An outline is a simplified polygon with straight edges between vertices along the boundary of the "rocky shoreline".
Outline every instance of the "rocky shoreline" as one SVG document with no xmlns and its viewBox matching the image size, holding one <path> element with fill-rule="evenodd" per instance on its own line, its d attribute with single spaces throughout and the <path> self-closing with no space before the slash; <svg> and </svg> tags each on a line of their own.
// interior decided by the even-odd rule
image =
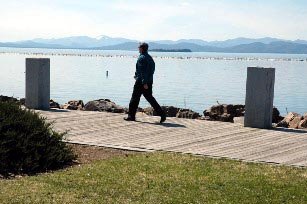
<svg viewBox="0 0 307 204">
<path fill-rule="evenodd" d="M 180 108 L 172 106 L 162 106 L 162 108 L 165 112 L 167 117 L 173 117 L 191 119 L 196 119 L 213 121 L 230 122 L 232 123 L 236 121 L 236 118 L 241 118 L 243 121 L 245 110 L 245 105 L 237 104 L 238 105 L 228 104 L 218 104 L 220 105 L 215 105 L 208 109 L 203 111 L 203 115 L 189 109 Z M 88 111 L 113 112 L 111 113 L 127 113 L 129 108 L 122 107 L 118 105 L 114 102 L 108 99 L 101 99 L 90 101 L 84 104 L 83 100 L 71 100 L 66 103 L 62 105 L 58 103 L 51 99 L 50 102 L 50 108 L 73 110 Z M 272 117 L 273 126 L 278 127 L 290 128 L 299 129 L 307 129 L 307 113 L 300 115 L 296 113 L 292 112 L 288 113 L 285 117 L 281 117 L 280 113 L 276 107 L 274 107 Z M 17 98 L 5 96 L 0 95 L 0 102 L 15 102 L 24 105 L 25 103 L 25 99 L 18 100 Z M 151 106 L 146 108 L 139 108 L 138 111 L 146 114 L 152 116 L 158 116 L 158 115 Z"/>
</svg>

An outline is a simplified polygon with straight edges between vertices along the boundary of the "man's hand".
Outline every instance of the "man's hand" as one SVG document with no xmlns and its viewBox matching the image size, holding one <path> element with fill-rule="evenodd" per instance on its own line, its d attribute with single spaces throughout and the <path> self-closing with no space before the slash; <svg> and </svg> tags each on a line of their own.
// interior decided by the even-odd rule
<svg viewBox="0 0 307 204">
<path fill-rule="evenodd" d="M 146 91 L 148 89 L 148 85 L 146 84 L 143 85 L 143 86 Z"/>
</svg>

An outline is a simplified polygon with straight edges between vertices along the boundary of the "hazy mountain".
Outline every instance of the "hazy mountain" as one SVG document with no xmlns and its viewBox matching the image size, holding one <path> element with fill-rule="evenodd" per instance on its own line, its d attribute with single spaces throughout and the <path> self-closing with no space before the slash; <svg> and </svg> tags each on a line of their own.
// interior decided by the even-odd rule
<svg viewBox="0 0 307 204">
<path fill-rule="evenodd" d="M 307 41 L 303 40 L 299 40 L 299 39 L 292 42 L 302 44 L 307 44 Z"/>
<path fill-rule="evenodd" d="M 256 39 L 246 38 L 239 38 L 231 39 L 223 41 L 210 41 L 212 42 L 202 40 L 200 39 L 183 39 L 175 41 L 168 40 L 152 41 L 150 42 L 153 42 L 161 44 L 170 44 L 187 43 L 191 43 L 203 46 L 209 46 L 220 47 L 222 48 L 235 46 L 245 44 L 249 44 L 257 42 L 261 43 L 268 44 L 272 42 L 281 41 L 286 41 L 284 40 L 283 40 L 275 38 L 271 38 L 267 37 L 268 38 L 260 38 Z M 305 41 L 306 42 L 307 44 L 307 41 Z"/>
<path fill-rule="evenodd" d="M 204 49 L 209 50 L 211 49 L 211 47 L 207 47 L 191 43 L 183 43 L 185 42 L 174 44 L 160 44 L 155 42 L 151 42 L 150 44 L 149 42 L 150 49 L 189 49 L 195 52 L 198 52 L 204 50 Z M 138 42 L 128 42 L 124 43 L 116 45 L 99 47 L 95 47 L 94 49 L 108 50 L 137 50 L 138 48 Z"/>
<path fill-rule="evenodd" d="M 19 41 L 21 42 L 11 43 L 12 42 L 6 43 L 0 43 L 0 47 L 6 47 L 23 48 L 66 48 L 65 46 L 61 45 L 56 45 L 58 44 L 51 45 L 42 43 L 38 43 L 31 41 Z"/>
<path fill-rule="evenodd" d="M 239 38 L 231 39 L 223 41 L 213 41 L 209 43 L 210 46 L 223 47 L 223 48 L 227 47 L 231 47 L 245 44 L 258 43 L 269 44 L 273 42 L 279 41 L 283 41 L 283 40 L 275 38 L 271 38 L 267 37 L 268 38 L 260 38 L 256 39 L 246 38 Z"/>
<path fill-rule="evenodd" d="M 40 44 L 53 45 L 54 47 L 58 47 L 58 46 L 62 47 L 71 48 L 87 48 L 103 46 L 107 46 L 119 44 L 127 42 L 136 42 L 136 41 L 123 38 L 113 38 L 106 36 L 103 36 L 103 35 L 96 38 L 92 38 L 87 36 L 75 36 L 71 37 L 46 39 L 39 38 L 28 41 L 20 41 L 15 43 L 22 44 L 29 44 L 34 43 Z"/>
<path fill-rule="evenodd" d="M 212 41 L 210 42 L 199 39 L 183 39 L 175 41 L 169 40 L 149 41 L 150 49 L 176 50 L 187 49 L 191 50 L 194 52 L 208 52 L 253 53 L 284 53 L 307 54 L 307 41 L 301 40 L 290 41 L 267 37 L 267 38 L 252 39 L 250 38 L 239 38 L 222 41 Z M 71 37 L 52 39 L 36 39 L 25 41 L 12 42 L 4 43 L 0 43 L 0 47 L 9 47 L 32 48 L 63 48 L 76 49 L 74 48 L 83 49 L 116 50 L 137 50 L 138 45 L 138 41 L 124 38 L 114 38 L 106 36 L 100 36 L 96 38 L 92 38 L 87 36 L 75 36 Z"/>
<path fill-rule="evenodd" d="M 301 44 L 290 42 L 280 41 L 276 41 L 278 42 L 273 42 L 268 44 L 260 43 L 259 42 L 231 47 L 223 49 L 223 52 L 240 53 L 280 53 L 287 54 L 285 53 L 292 54 L 307 54 L 307 44 Z"/>
<path fill-rule="evenodd" d="M 194 52 L 217 52 L 240 53 L 280 53 L 307 54 L 307 44 L 300 44 L 291 42 L 279 41 L 275 41 L 267 44 L 259 42 L 254 42 L 254 43 L 238 45 L 230 47 L 220 48 L 222 47 L 207 46 L 203 46 L 190 43 L 165 44 L 159 44 L 154 42 L 150 43 L 150 49 L 164 49 L 168 50 L 173 49 L 189 49 Z M 94 49 L 109 50 L 137 50 L 138 43 L 130 42 L 132 43 L 125 43 L 117 45 L 111 46 L 99 47 Z"/>
<path fill-rule="evenodd" d="M 174 45 L 172 44 L 185 43 L 191 43 L 203 46 L 211 45 L 209 44 L 211 43 L 200 39 L 181 39 L 176 41 L 168 40 L 153 41 L 149 41 L 152 42 L 160 44 L 170 44 Z"/>
</svg>

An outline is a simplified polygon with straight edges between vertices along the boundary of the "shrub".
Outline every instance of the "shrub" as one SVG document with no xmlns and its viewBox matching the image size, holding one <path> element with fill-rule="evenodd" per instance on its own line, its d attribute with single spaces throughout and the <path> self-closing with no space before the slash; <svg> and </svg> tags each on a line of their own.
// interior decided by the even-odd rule
<svg viewBox="0 0 307 204">
<path fill-rule="evenodd" d="M 52 123 L 47 122 L 45 118 L 42 117 L 37 113 L 31 110 L 24 109 L 15 103 L 11 102 L 0 102 L 0 173 L 4 176 L 11 174 L 33 174 L 50 170 L 54 170 L 65 166 L 71 164 L 75 157 L 72 151 L 62 140 L 66 133 L 57 133 L 52 128 Z"/>
</svg>

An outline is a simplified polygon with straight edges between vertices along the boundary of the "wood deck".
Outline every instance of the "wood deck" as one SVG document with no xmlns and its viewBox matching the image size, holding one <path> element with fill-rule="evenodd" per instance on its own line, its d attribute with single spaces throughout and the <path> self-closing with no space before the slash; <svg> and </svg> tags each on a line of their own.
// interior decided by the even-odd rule
<svg viewBox="0 0 307 204">
<path fill-rule="evenodd" d="M 212 157 L 227 158 L 253 162 L 263 162 L 294 166 L 307 167 L 307 131 L 278 129 L 266 130 L 261 129 L 245 128 L 240 124 L 227 123 L 208 121 L 173 118 L 168 118 L 165 124 L 158 124 L 159 117 L 150 117 L 140 113 L 137 118 L 138 122 L 128 122 L 123 120 L 124 115 L 111 113 L 79 111 L 52 110 L 50 111 L 40 111 L 48 120 L 55 121 L 55 129 L 59 131 L 69 130 L 66 141 L 71 143 L 84 144 L 140 151 L 169 151 L 174 152 L 187 153 Z"/>
</svg>

